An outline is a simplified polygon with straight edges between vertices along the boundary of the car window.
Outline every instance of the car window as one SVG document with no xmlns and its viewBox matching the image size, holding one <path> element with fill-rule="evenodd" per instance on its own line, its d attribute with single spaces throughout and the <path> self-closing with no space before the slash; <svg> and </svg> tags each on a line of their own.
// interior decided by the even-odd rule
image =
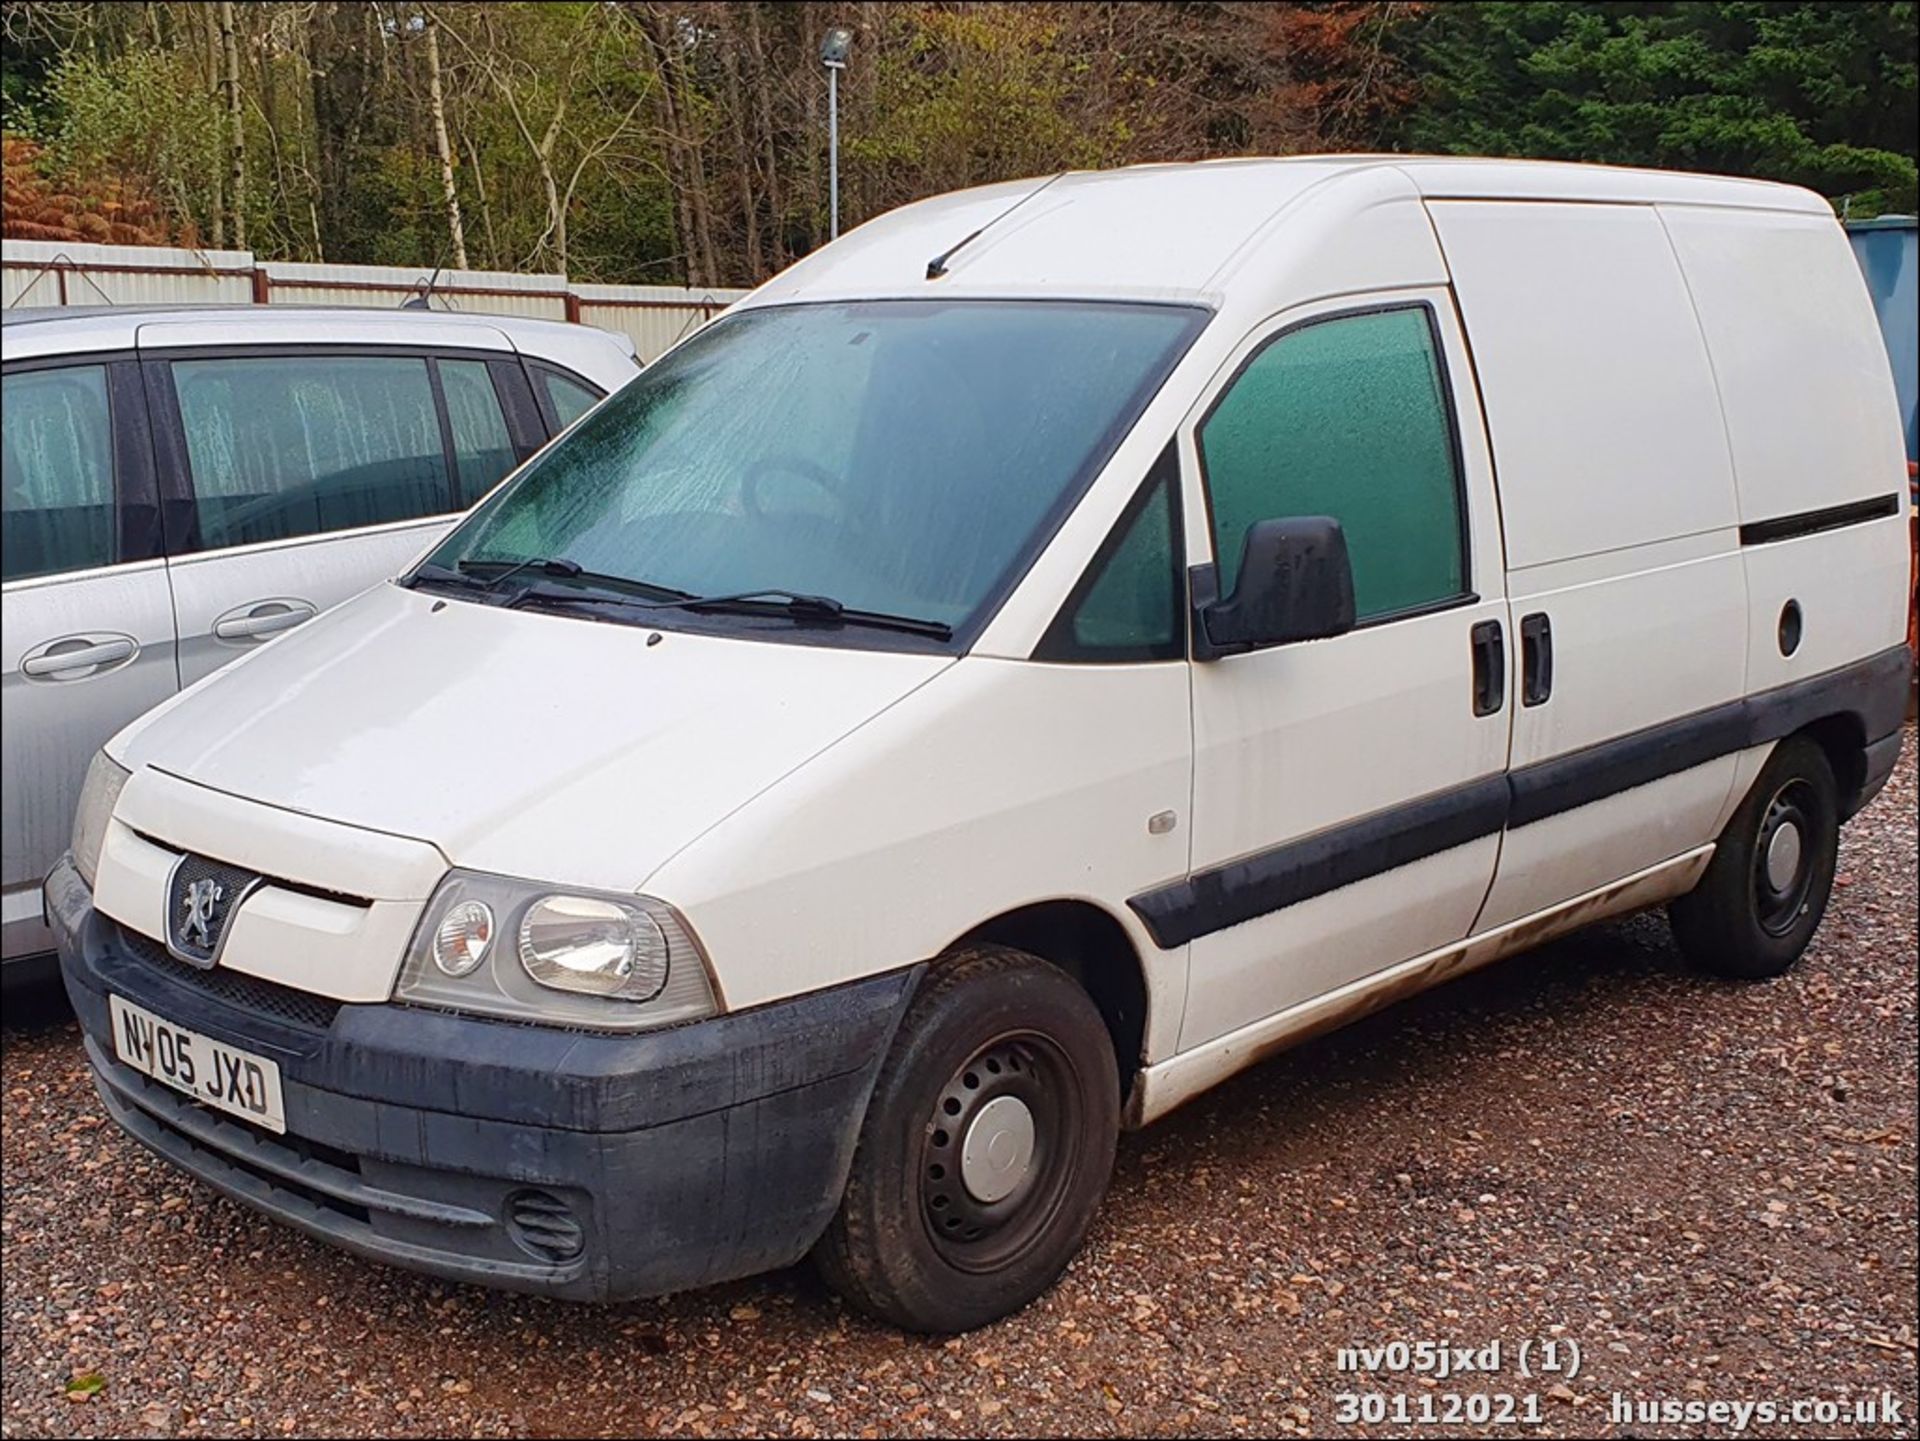
<svg viewBox="0 0 1920 1441">
<path fill-rule="evenodd" d="M 1361 620 L 1436 603 L 1462 594 L 1465 584 L 1462 508 L 1450 417 L 1429 314 L 1423 306 L 1330 318 L 1284 334 L 1254 355 L 1199 428 L 1221 594 L 1233 591 L 1247 529 L 1260 519 L 1328 515 L 1342 522 L 1352 562 L 1357 615 Z"/>
<path fill-rule="evenodd" d="M 515 466 L 517 458 L 502 409 L 485 361 L 442 359 L 438 363 L 453 438 L 459 503 L 464 507 L 474 503 Z"/>
<path fill-rule="evenodd" d="M 115 517 L 112 435 L 106 369 L 102 366 L 80 366 L 9 373 L 0 384 L 0 436 L 4 450 L 0 520 L 1 579 L 9 580 L 107 565 L 113 560 Z"/>
<path fill-rule="evenodd" d="M 209 549 L 410 519 L 453 508 L 439 421 L 424 358 L 304 355 L 174 361 L 172 369 L 194 486 L 201 542 Z"/>
<path fill-rule="evenodd" d="M 542 368 L 536 371 L 538 382 L 542 385 L 560 428 L 568 427 L 602 398 L 601 393 L 556 372 Z"/>
<path fill-rule="evenodd" d="M 1156 465 L 1145 488 L 1119 522 L 1034 656 L 1039 660 L 1109 662 L 1172 659 L 1185 656 L 1186 597 L 1177 510 L 1177 461 L 1171 445 Z"/>
<path fill-rule="evenodd" d="M 980 614 L 1025 568 L 1206 319 L 1194 308 L 1112 302 L 945 300 L 802 304 L 741 311 L 717 321 L 629 382 L 484 502 L 432 557 L 436 565 L 560 556 L 600 576 L 700 595 L 782 590 L 830 596 L 846 606 L 960 626 Z M 677 615 L 661 623 L 702 624 L 700 616 Z"/>
</svg>

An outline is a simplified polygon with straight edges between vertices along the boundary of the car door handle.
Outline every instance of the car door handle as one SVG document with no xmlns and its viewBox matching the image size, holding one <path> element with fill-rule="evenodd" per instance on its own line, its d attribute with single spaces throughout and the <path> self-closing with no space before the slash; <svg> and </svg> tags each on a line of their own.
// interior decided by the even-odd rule
<svg viewBox="0 0 1920 1441">
<path fill-rule="evenodd" d="M 65 637 L 48 642 L 28 653 L 23 659 L 21 668 L 24 675 L 32 679 L 61 681 L 86 679 L 129 662 L 137 655 L 140 646 L 132 637 L 114 634 L 91 634 Z"/>
<path fill-rule="evenodd" d="M 294 627 L 313 617 L 318 609 L 309 603 L 297 600 L 267 600 L 228 612 L 215 620 L 212 631 L 216 638 L 229 641 L 248 642 L 262 639 Z"/>
<path fill-rule="evenodd" d="M 1522 704 L 1529 707 L 1541 704 L 1550 699 L 1553 683 L 1553 651 L 1550 618 L 1544 613 L 1533 613 L 1523 618 L 1520 625 L 1522 644 Z"/>
<path fill-rule="evenodd" d="M 1471 632 L 1471 643 L 1473 662 L 1473 712 L 1476 717 L 1498 713 L 1504 707 L 1506 667 L 1503 626 L 1499 620 L 1485 620 L 1474 625 Z"/>
</svg>

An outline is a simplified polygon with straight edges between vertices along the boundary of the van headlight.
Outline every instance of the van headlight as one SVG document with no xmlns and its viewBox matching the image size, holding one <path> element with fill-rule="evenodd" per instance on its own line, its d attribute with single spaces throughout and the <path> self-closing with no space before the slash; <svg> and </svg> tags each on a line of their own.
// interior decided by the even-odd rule
<svg viewBox="0 0 1920 1441">
<path fill-rule="evenodd" d="M 119 796 L 131 773 L 110 758 L 103 749 L 95 753 L 86 773 L 74 818 L 71 842 L 74 865 L 90 891 L 94 888 L 97 869 L 111 818 Z"/>
<path fill-rule="evenodd" d="M 687 924 L 672 907 L 649 897 L 593 891 L 565 891 L 491 874 L 455 870 L 441 882 L 417 926 L 394 997 L 403 1002 L 546 1023 L 614 1030 L 638 1030 L 703 1018 L 717 1012 L 717 1002 L 706 959 Z"/>
<path fill-rule="evenodd" d="M 661 925 L 637 903 L 560 893 L 542 897 L 527 908 L 518 928 L 518 951 L 522 966 L 537 983 L 561 990 L 647 1001 L 658 995 L 670 973 L 667 938 Z"/>
</svg>

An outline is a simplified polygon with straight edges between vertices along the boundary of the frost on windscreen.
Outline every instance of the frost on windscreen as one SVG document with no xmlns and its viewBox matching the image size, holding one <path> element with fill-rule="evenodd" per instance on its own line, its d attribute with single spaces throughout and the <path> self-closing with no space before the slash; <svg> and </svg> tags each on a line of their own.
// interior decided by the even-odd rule
<svg viewBox="0 0 1920 1441">
<path fill-rule="evenodd" d="M 1105 458 L 1196 327 L 1195 313 L 1175 306 L 980 302 L 802 305 L 741 312 L 715 325 L 618 393 L 452 537 L 435 561 L 564 557 L 588 570 L 702 595 L 771 588 L 832 595 L 848 606 L 960 623 L 985 603 Z"/>
</svg>

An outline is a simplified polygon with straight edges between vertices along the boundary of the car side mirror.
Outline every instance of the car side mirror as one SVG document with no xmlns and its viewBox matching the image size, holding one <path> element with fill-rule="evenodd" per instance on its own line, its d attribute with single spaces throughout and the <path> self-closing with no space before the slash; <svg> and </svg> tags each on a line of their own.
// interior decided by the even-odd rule
<svg viewBox="0 0 1920 1441">
<path fill-rule="evenodd" d="M 1226 598 L 1214 598 L 1217 580 L 1210 565 L 1194 577 L 1195 658 L 1204 660 L 1275 645 L 1333 637 L 1352 630 L 1356 619 L 1352 570 L 1343 528 L 1337 519 L 1321 516 L 1262 520 L 1246 531 L 1234 591 Z"/>
</svg>

